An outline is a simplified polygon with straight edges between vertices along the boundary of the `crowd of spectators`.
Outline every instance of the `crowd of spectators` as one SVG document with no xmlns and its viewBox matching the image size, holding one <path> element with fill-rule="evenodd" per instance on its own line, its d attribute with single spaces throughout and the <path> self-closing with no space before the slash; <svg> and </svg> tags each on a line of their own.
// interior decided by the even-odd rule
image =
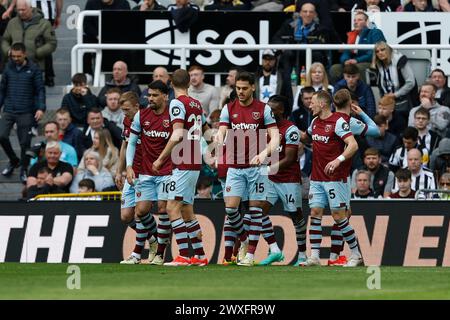
<svg viewBox="0 0 450 320">
<path fill-rule="evenodd" d="M 367 11 L 450 11 L 449 1 L 401 0 L 336 0 L 258 1 L 238 0 L 190 1 L 186 0 L 166 1 L 145 0 L 139 1 L 115 0 L 87 0 L 85 10 L 169 10 L 179 28 L 190 28 L 200 10 L 231 10 L 284 11 L 293 12 L 291 16 L 272 37 L 270 43 L 299 43 L 307 44 L 328 43 L 375 44 L 374 50 L 345 50 L 335 62 L 327 51 L 314 51 L 311 65 L 303 81 L 293 84 L 290 77 L 293 71 L 300 76 L 300 67 L 306 63 L 302 51 L 286 51 L 263 50 L 261 66 L 254 70 L 257 79 L 255 97 L 265 102 L 274 94 L 285 96 L 289 102 L 289 118 L 301 131 L 305 131 L 313 119 L 309 108 L 313 92 L 326 89 L 332 94 L 342 88 L 350 89 L 353 101 L 378 125 L 380 137 L 358 137 L 359 154 L 353 162 L 352 193 L 354 198 L 413 198 L 419 189 L 449 189 L 450 176 L 450 90 L 445 73 L 442 69 L 433 69 L 425 83 L 418 83 L 407 57 L 389 46 L 382 31 L 370 22 Z M 3 56 L 11 59 L 4 65 L 0 89 L 0 105 L 3 109 L 0 121 L 0 142 L 10 160 L 2 175 L 9 176 L 20 166 L 20 178 L 25 183 L 24 198 L 30 198 L 41 193 L 74 192 L 116 190 L 114 183 L 121 145 L 124 114 L 118 104 L 122 92 L 133 91 L 140 97 L 140 108 L 146 108 L 148 90 L 131 75 L 125 61 L 116 61 L 112 67 L 112 77 L 96 95 L 89 87 L 87 74 L 92 74 L 92 56 L 84 54 L 84 72 L 72 75 L 72 89 L 63 96 L 55 117 L 43 125 L 44 140 L 36 146 L 31 146 L 30 131 L 42 117 L 45 111 L 45 87 L 54 85 L 51 55 L 56 49 L 55 29 L 60 23 L 62 0 L 55 0 L 54 14 L 40 4 L 35 8 L 30 0 L 14 0 L 3 3 L 2 19 L 8 22 L 1 41 Z M 188 71 L 191 79 L 189 94 L 201 102 L 211 128 L 217 128 L 221 109 L 224 104 L 236 98 L 234 87 L 236 74 L 241 70 L 236 67 L 230 68 L 225 85 L 219 88 L 205 81 L 205 71 L 202 66 L 191 65 Z M 199 198 L 218 198 L 221 193 L 214 165 L 205 163 L 197 187 Z M 354 15 L 353 28 L 347 35 L 347 39 L 340 39 L 334 30 L 329 10 L 336 11 L 360 10 Z M 309 145 L 301 145 L 298 152 L 305 189 L 303 197 L 307 197 L 308 178 L 311 172 L 312 151 Z M 97 42 L 97 20 L 87 18 L 85 22 L 85 42 Z M 13 151 L 9 139 L 10 131 L 16 123 L 21 150 L 20 159 Z M 152 71 L 153 80 L 161 80 L 170 86 L 170 74 L 165 67 L 159 66 Z M 381 98 L 376 99 L 372 89 L 376 84 Z M 169 103 L 174 97 L 173 88 L 169 93 Z M 443 192 L 439 197 L 448 198 Z"/>
</svg>

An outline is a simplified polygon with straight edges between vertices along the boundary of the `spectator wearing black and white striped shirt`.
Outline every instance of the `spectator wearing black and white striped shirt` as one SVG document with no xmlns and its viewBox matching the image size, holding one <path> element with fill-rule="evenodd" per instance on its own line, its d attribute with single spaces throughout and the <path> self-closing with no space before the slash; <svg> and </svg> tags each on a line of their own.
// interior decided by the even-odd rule
<svg viewBox="0 0 450 320">
<path fill-rule="evenodd" d="M 407 160 L 408 164 L 407 168 L 411 173 L 412 180 L 411 183 L 411 189 L 417 191 L 421 189 L 436 189 L 437 187 L 436 181 L 432 171 L 423 167 L 422 162 L 422 155 L 420 150 L 416 149 L 410 149 L 407 154 Z M 397 179 L 395 179 L 393 188 L 392 192 L 394 193 L 398 191 L 398 183 Z"/>
<path fill-rule="evenodd" d="M 430 155 L 438 146 L 441 138 L 435 131 L 429 130 L 428 126 L 430 119 L 430 113 L 428 109 L 422 107 L 417 109 L 414 115 L 414 126 L 418 131 L 419 135 L 417 140 L 421 148 L 426 147 Z"/>
<path fill-rule="evenodd" d="M 424 167 L 428 167 L 429 159 L 429 154 L 428 150 L 424 147 L 419 146 L 418 141 L 418 130 L 413 127 L 407 127 L 403 133 L 402 141 L 402 145 L 396 148 L 389 158 L 389 167 L 394 173 L 400 168 L 404 168 L 408 166 L 407 159 L 407 152 L 412 149 L 415 148 L 420 150 L 422 154 L 422 163 Z"/>
</svg>

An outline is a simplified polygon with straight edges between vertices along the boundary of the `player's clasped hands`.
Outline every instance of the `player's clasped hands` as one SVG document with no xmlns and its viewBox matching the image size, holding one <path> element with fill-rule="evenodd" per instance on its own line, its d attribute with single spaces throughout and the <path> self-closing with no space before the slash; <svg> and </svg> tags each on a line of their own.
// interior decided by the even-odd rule
<svg viewBox="0 0 450 320">
<path fill-rule="evenodd" d="M 330 176 L 334 174 L 335 170 L 339 167 L 340 163 L 341 162 L 337 159 L 335 159 L 327 164 L 324 170 L 325 174 L 326 174 Z"/>
</svg>

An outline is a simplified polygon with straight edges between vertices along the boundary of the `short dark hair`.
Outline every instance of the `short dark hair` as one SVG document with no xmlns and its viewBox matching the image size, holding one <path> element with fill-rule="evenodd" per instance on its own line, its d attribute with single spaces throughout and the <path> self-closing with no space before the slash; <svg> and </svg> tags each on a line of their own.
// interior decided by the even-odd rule
<svg viewBox="0 0 450 320">
<path fill-rule="evenodd" d="M 86 178 L 79 181 L 78 185 L 79 189 L 81 187 L 85 187 L 94 191 L 96 190 L 95 187 L 95 182 L 91 179 Z"/>
<path fill-rule="evenodd" d="M 100 108 L 96 107 L 89 109 L 88 114 L 87 112 L 88 116 L 90 113 L 94 113 L 96 114 L 100 113 L 101 115 L 102 111 Z"/>
<path fill-rule="evenodd" d="M 359 74 L 359 68 L 354 64 L 348 64 L 344 66 L 343 70 L 343 74 L 348 74 L 350 75 Z"/>
<path fill-rule="evenodd" d="M 269 98 L 268 102 L 272 102 L 280 104 L 283 108 L 284 112 L 283 113 L 286 118 L 287 115 L 288 117 L 291 112 L 291 110 L 288 98 L 282 95 L 273 95 Z"/>
<path fill-rule="evenodd" d="M 254 74 L 247 71 L 242 71 L 241 73 L 240 71 L 236 77 L 236 82 L 239 81 L 245 81 L 249 82 L 250 85 L 254 85 L 255 83 L 255 78 Z"/>
<path fill-rule="evenodd" d="M 73 75 L 71 80 L 74 85 L 86 84 L 87 82 L 87 78 L 85 74 L 83 73 L 77 73 Z"/>
<path fill-rule="evenodd" d="M 404 130 L 402 138 L 406 139 L 410 139 L 414 141 L 417 141 L 418 139 L 418 130 L 416 128 L 412 127 L 408 127 Z"/>
<path fill-rule="evenodd" d="M 302 90 L 300 92 L 302 96 L 305 93 L 309 93 L 311 94 L 316 92 L 315 89 L 311 86 L 306 86 L 300 89 Z"/>
<path fill-rule="evenodd" d="M 395 177 L 399 180 L 405 181 L 406 180 L 411 180 L 411 174 L 410 170 L 409 170 L 405 168 L 399 168 L 395 174 Z"/>
<path fill-rule="evenodd" d="M 414 115 L 415 116 L 419 114 L 425 115 L 429 120 L 430 118 L 430 114 L 429 109 L 427 109 L 423 107 L 419 107 L 415 112 Z"/>
<path fill-rule="evenodd" d="M 172 76 L 172 84 L 174 87 L 186 89 L 189 88 L 190 78 L 189 74 L 186 70 L 182 69 L 178 69 L 176 70 L 175 70 Z"/>
<path fill-rule="evenodd" d="M 24 44 L 24 43 L 21 42 L 17 42 L 13 44 L 10 49 L 12 51 L 20 51 L 24 53 L 26 52 L 26 48 Z"/>
<path fill-rule="evenodd" d="M 387 124 L 387 119 L 384 115 L 378 114 L 376 114 L 374 118 L 374 121 L 377 126 L 380 126 L 384 124 Z"/>
<path fill-rule="evenodd" d="M 50 169 L 50 168 L 47 167 L 47 166 L 43 166 L 45 167 L 41 167 L 38 171 L 37 174 L 40 174 L 45 173 L 50 174 L 52 173 Z"/>
<path fill-rule="evenodd" d="M 168 86 L 162 81 L 161 80 L 157 80 L 152 82 L 148 85 L 148 88 L 154 90 L 158 90 L 164 94 L 168 95 L 169 90 Z"/>
</svg>

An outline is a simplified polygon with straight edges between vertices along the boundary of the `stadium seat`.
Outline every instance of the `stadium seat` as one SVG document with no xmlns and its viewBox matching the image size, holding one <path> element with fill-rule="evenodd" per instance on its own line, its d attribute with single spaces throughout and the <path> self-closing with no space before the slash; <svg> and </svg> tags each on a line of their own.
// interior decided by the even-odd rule
<svg viewBox="0 0 450 320">
<path fill-rule="evenodd" d="M 404 54 L 408 59 L 412 68 L 417 81 L 417 85 L 420 86 L 426 81 L 430 73 L 431 63 L 431 54 L 429 50 L 401 50 L 400 52 Z"/>
</svg>

